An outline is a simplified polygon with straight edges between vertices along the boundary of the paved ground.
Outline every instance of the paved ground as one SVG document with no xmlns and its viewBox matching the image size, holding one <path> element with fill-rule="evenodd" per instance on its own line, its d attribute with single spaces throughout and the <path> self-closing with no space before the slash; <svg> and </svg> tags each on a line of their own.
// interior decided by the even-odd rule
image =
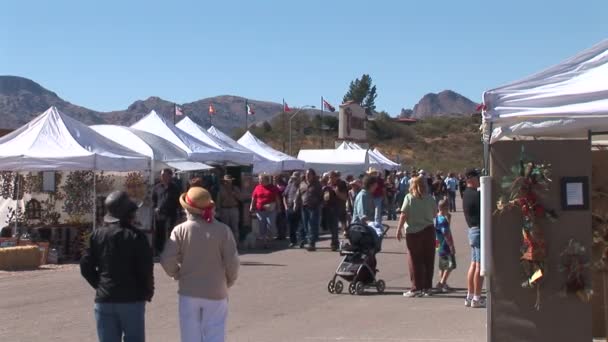
<svg viewBox="0 0 608 342">
<path fill-rule="evenodd" d="M 373 289 L 363 296 L 332 295 L 327 292 L 327 284 L 339 261 L 339 255 L 328 250 L 328 242 L 324 241 L 317 253 L 309 253 L 301 249 L 279 250 L 268 253 L 243 255 L 241 272 L 238 284 L 231 290 L 228 341 L 282 342 L 299 341 L 375 341 L 476 342 L 485 341 L 486 309 L 464 309 L 463 302 L 466 270 L 470 259 L 463 216 L 459 211 L 453 219 L 453 229 L 456 241 L 458 266 L 450 285 L 461 290 L 451 294 L 429 298 L 409 299 L 402 297 L 402 292 L 410 285 L 405 260 L 405 245 L 394 240 L 394 228 L 383 245 L 384 250 L 378 257 L 380 275 L 387 283 L 387 294 L 377 295 Z M 95 341 L 95 332 L 92 311 L 93 292 L 80 277 L 77 266 L 71 265 L 60 269 L 10 273 L 0 273 L 0 341 Z M 179 341 L 178 333 L 176 284 L 165 276 L 161 269 L 156 266 L 156 295 L 147 309 L 147 341 Z"/>
</svg>

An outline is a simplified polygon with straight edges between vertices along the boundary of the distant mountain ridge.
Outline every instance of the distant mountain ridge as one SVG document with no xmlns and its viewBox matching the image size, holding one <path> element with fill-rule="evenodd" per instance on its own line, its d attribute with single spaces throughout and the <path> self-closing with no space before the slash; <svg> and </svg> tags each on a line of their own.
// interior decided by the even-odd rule
<svg viewBox="0 0 608 342">
<path fill-rule="evenodd" d="M 69 115 L 86 124 L 105 124 L 131 125 L 154 109 L 171 121 L 173 119 L 174 103 L 161 98 L 153 96 L 143 100 L 137 100 L 125 109 L 108 112 L 101 112 L 76 105 L 64 100 L 55 93 L 29 79 L 16 76 L 0 76 L 0 128 L 15 129 L 25 124 L 51 106 L 55 106 Z M 245 127 L 245 120 L 251 125 L 269 121 L 283 110 L 282 104 L 266 101 L 259 101 L 231 95 L 223 95 L 180 104 L 184 114 L 202 126 L 207 127 L 212 124 L 228 134 L 232 134 L 235 129 Z M 426 94 L 412 110 L 402 110 L 401 114 L 417 118 L 422 118 L 440 115 L 463 114 L 470 114 L 474 112 L 476 107 L 475 103 L 463 96 L 450 90 L 446 90 L 438 94 Z M 252 105 L 255 111 L 255 115 L 245 116 L 245 101 Z M 216 114 L 209 117 L 208 112 L 210 103 L 214 106 Z M 305 111 L 310 115 L 321 114 L 320 110 L 315 109 Z M 325 116 L 337 114 L 325 112 Z"/>
<path fill-rule="evenodd" d="M 423 119 L 428 117 L 452 115 L 464 115 L 476 113 L 477 104 L 469 99 L 451 90 L 445 90 L 439 93 L 428 93 L 415 105 L 413 109 L 402 109 L 401 114 L 402 117 L 411 117 L 419 119 Z"/>
<path fill-rule="evenodd" d="M 155 96 L 142 100 L 138 100 L 131 104 L 127 109 L 108 112 L 101 112 L 75 105 L 64 100 L 55 93 L 26 78 L 15 76 L 0 76 L 0 128 L 15 129 L 25 124 L 51 106 L 55 106 L 69 115 L 86 124 L 105 124 L 131 125 L 154 109 L 169 120 L 173 120 L 174 103 Z M 236 128 L 244 128 L 246 119 L 249 125 L 268 121 L 283 110 L 282 104 L 265 101 L 261 101 L 230 95 L 224 95 L 202 99 L 189 103 L 179 104 L 185 116 L 206 127 L 212 124 L 229 135 Z M 255 110 L 255 115 L 245 116 L 245 104 L 246 100 Z M 209 107 L 212 103 L 215 109 L 215 116 L 209 116 Z M 320 110 L 306 110 L 309 115 L 320 114 Z M 177 122 L 182 118 L 176 116 Z M 326 112 L 325 115 L 333 115 Z"/>
</svg>

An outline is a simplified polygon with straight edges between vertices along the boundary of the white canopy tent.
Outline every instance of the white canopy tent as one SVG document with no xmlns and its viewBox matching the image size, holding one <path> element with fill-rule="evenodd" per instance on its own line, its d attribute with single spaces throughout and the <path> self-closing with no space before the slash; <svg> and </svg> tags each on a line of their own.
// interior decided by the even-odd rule
<svg viewBox="0 0 608 342">
<path fill-rule="evenodd" d="M 356 176 L 365 172 L 371 164 L 370 161 L 370 155 L 367 150 L 359 149 L 344 150 L 336 149 L 324 149 L 318 150 L 313 149 L 309 150 L 300 150 L 297 158 L 306 162 L 306 166 L 314 169 L 319 173 L 335 170 L 340 172 L 344 175 L 354 175 Z"/>
<path fill-rule="evenodd" d="M 381 160 L 389 166 L 388 170 L 396 170 L 400 168 L 402 166 L 398 163 L 394 162 L 387 157 L 383 154 L 381 152 L 378 148 L 374 148 L 373 153 Z"/>
<path fill-rule="evenodd" d="M 224 152 L 224 157 L 227 162 L 239 165 L 249 165 L 253 164 L 253 152 L 245 151 L 233 148 L 219 139 L 197 124 L 188 117 L 184 117 L 176 126 L 178 128 L 205 143 Z"/>
<path fill-rule="evenodd" d="M 25 125 L 0 139 L 0 169 L 7 171 L 56 171 L 89 170 L 121 171 L 146 170 L 150 168 L 150 159 L 102 136 L 84 124 L 62 113 L 56 107 L 52 107 Z"/>
<path fill-rule="evenodd" d="M 376 149 L 374 150 L 368 149 L 369 158 L 369 162 L 370 166 L 387 170 L 396 170 L 401 166 L 398 164 L 393 162 L 380 153 L 380 151 Z M 359 145 L 355 143 L 345 141 L 337 147 L 337 150 L 365 150 Z"/>
<path fill-rule="evenodd" d="M 101 171 L 119 171 L 150 170 L 150 158 L 125 147 L 106 138 L 84 124 L 64 114 L 53 106 L 27 124 L 0 139 L 0 169 L 4 171 L 78 171 L 82 170 Z M 96 206 L 93 206 L 93 228 L 96 228 Z M 93 183 L 93 198 L 96 200 L 95 177 Z M 17 220 L 15 220 L 14 232 L 17 232 Z M 19 200 L 15 206 L 20 207 Z"/>
<path fill-rule="evenodd" d="M 248 131 L 238 140 L 239 144 L 259 155 L 267 159 L 276 163 L 276 172 L 295 170 L 303 170 L 305 167 L 305 162 L 301 160 L 297 159 L 279 151 L 275 150 L 260 140 Z"/>
<path fill-rule="evenodd" d="M 281 163 L 272 161 L 252 151 L 241 145 L 235 140 L 213 126 L 208 129 L 208 132 L 224 143 L 233 148 L 240 151 L 252 153 L 253 155 L 253 173 L 256 174 L 267 173 L 272 174 L 281 172 Z"/>
<path fill-rule="evenodd" d="M 490 136 L 490 143 L 501 139 L 524 136 L 536 137 L 586 138 L 589 132 L 608 132 L 608 62 L 608 40 L 604 40 L 591 48 L 581 52 L 557 65 L 519 81 L 485 92 L 483 98 L 485 109 L 483 118 L 486 131 Z"/>
<path fill-rule="evenodd" d="M 177 169 L 181 171 L 189 171 L 211 169 L 212 167 L 202 163 L 188 161 L 188 153 L 180 148 L 176 145 L 159 136 L 143 131 L 128 127 L 113 125 L 94 125 L 89 127 L 98 133 L 113 141 L 138 153 L 147 156 L 151 158 L 153 171 L 168 167 Z"/>
<path fill-rule="evenodd" d="M 227 162 L 224 151 L 214 148 L 208 145 L 176 127 L 176 126 L 159 115 L 154 110 L 130 127 L 156 135 L 165 139 L 176 145 L 181 149 L 187 152 L 189 161 L 221 164 Z"/>
</svg>

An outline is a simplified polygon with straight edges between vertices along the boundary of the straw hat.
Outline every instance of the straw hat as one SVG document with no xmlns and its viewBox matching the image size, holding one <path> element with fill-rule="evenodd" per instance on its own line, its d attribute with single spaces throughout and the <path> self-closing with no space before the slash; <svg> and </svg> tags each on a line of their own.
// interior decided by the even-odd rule
<svg viewBox="0 0 608 342">
<path fill-rule="evenodd" d="M 207 209 L 214 206 L 215 204 L 210 194 L 206 189 L 198 187 L 194 187 L 189 189 L 187 193 L 182 194 L 180 197 L 180 203 L 183 208 L 190 213 L 196 215 L 202 215 L 205 211 Z"/>
<path fill-rule="evenodd" d="M 226 181 L 230 181 L 230 182 L 234 180 L 235 179 L 231 176 L 227 174 L 225 176 L 224 174 L 223 180 Z"/>
<path fill-rule="evenodd" d="M 371 175 L 371 174 L 378 173 L 378 170 L 376 168 L 372 167 L 370 167 L 367 172 L 367 173 Z"/>
</svg>

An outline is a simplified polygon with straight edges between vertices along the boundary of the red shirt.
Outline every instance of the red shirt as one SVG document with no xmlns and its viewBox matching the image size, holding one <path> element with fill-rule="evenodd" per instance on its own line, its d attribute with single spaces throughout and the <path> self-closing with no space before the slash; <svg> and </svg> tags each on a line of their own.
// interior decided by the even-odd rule
<svg viewBox="0 0 608 342">
<path fill-rule="evenodd" d="M 264 205 L 270 204 L 272 203 L 276 203 L 277 199 L 280 194 L 279 190 L 273 185 L 268 185 L 264 186 L 260 184 L 256 186 L 252 194 L 252 197 L 255 203 L 256 210 L 261 211 L 263 210 Z"/>
<path fill-rule="evenodd" d="M 373 196 L 377 198 L 382 197 L 383 197 L 384 193 L 384 187 L 385 189 L 384 181 L 382 178 L 378 178 L 377 188 L 376 189 L 373 194 Z"/>
</svg>

